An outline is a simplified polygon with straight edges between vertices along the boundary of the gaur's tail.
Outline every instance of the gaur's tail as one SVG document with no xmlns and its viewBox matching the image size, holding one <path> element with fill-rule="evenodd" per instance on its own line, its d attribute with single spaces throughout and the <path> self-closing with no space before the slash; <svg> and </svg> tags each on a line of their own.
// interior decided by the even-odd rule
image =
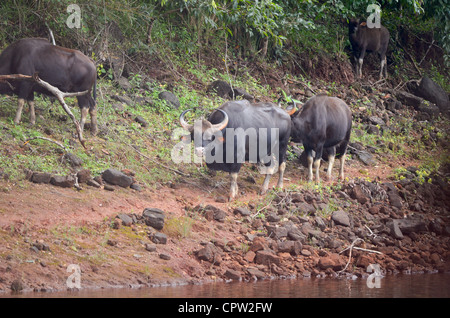
<svg viewBox="0 0 450 318">
<path fill-rule="evenodd" d="M 97 96 L 96 92 L 96 88 L 97 76 L 95 78 L 93 89 L 93 97 L 95 103 L 96 101 L 96 96 Z"/>
</svg>

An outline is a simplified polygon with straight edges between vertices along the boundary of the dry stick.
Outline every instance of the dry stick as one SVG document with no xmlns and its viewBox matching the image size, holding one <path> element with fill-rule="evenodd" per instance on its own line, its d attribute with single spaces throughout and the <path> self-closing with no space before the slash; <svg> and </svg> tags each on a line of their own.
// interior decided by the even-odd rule
<svg viewBox="0 0 450 318">
<path fill-rule="evenodd" d="M 33 76 L 18 74 L 4 75 L 0 75 L 0 82 L 7 81 L 8 79 L 17 80 L 30 80 L 34 81 L 38 84 L 46 89 L 54 95 L 58 99 L 66 113 L 67 113 L 72 120 L 75 125 L 77 132 L 79 141 L 85 149 L 86 148 L 84 139 L 83 138 L 80 123 L 78 122 L 73 114 L 65 103 L 64 98 L 69 97 L 79 96 L 87 94 L 89 91 L 78 92 L 70 93 L 61 92 L 59 89 L 44 81 L 39 78 L 37 72 Z"/>
<path fill-rule="evenodd" d="M 156 164 L 162 167 L 172 171 L 183 176 L 188 177 L 189 175 L 182 172 L 178 170 L 167 166 L 153 159 L 142 153 L 129 144 L 124 143 L 134 150 L 140 155 L 146 158 Z"/>
<path fill-rule="evenodd" d="M 384 254 L 378 251 L 367 249 L 353 246 L 359 241 L 364 241 L 360 238 L 358 238 L 354 240 L 350 246 L 343 250 L 338 254 L 340 254 L 344 252 L 349 249 L 350 249 L 349 256 L 349 258 L 345 267 L 341 270 L 336 273 L 339 274 L 347 269 L 348 266 L 351 260 L 352 253 L 352 249 L 354 249 L 368 252 L 380 254 Z M 372 231 L 368 228 L 371 233 L 371 235 L 375 235 Z"/>
<path fill-rule="evenodd" d="M 67 152 L 67 148 L 62 144 L 56 141 L 46 137 L 36 136 L 37 137 L 32 137 L 27 139 L 24 143 L 24 145 L 28 143 L 29 141 L 37 139 L 45 140 L 55 144 L 62 148 Z"/>
</svg>

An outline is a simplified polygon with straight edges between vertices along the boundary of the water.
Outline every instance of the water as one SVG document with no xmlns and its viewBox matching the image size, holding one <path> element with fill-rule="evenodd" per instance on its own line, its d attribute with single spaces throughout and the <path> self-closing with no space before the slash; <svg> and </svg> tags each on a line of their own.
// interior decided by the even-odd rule
<svg viewBox="0 0 450 318">
<path fill-rule="evenodd" d="M 276 280 L 267 280 L 250 283 L 208 283 L 200 285 L 189 285 L 132 289 L 126 288 L 72 291 L 68 292 L 30 293 L 17 294 L 13 297 L 72 298 L 185 298 L 450 298 L 450 274 L 414 274 L 412 275 L 389 275 L 380 279 L 378 288 L 369 288 L 366 279 L 339 279 L 323 278 Z M 2 295 L 9 297 L 13 295 Z"/>
</svg>

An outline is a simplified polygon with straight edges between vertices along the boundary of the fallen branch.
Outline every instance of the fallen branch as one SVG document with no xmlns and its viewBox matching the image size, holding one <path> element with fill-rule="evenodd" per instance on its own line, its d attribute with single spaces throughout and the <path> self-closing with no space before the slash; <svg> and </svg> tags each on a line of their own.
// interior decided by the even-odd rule
<svg viewBox="0 0 450 318">
<path fill-rule="evenodd" d="M 24 146 L 25 145 L 30 142 L 29 141 L 37 139 L 45 140 L 55 144 L 62 148 L 67 152 L 67 148 L 62 144 L 56 141 L 49 138 L 38 136 L 30 138 L 29 138 L 24 142 Z"/>
<path fill-rule="evenodd" d="M 336 273 L 339 274 L 347 269 L 347 268 L 350 263 L 352 255 L 352 251 L 353 249 L 368 252 L 380 254 L 384 254 L 378 251 L 367 249 L 353 246 L 359 241 L 364 241 L 360 238 L 358 238 L 354 240 L 351 245 L 340 252 L 338 253 L 340 254 L 350 249 L 349 254 L 349 258 L 345 267 L 341 270 Z M 370 232 L 373 232 L 370 230 L 369 228 Z M 376 235 L 374 234 L 372 233 L 372 235 Z"/>
<path fill-rule="evenodd" d="M 167 166 L 157 161 L 142 153 L 133 147 L 132 145 L 125 143 L 127 145 L 135 151 L 140 155 L 158 165 L 164 168 L 172 171 L 183 176 L 188 177 L 190 176 L 178 170 Z"/>
<path fill-rule="evenodd" d="M 79 141 L 85 149 L 86 148 L 84 138 L 83 140 L 82 132 L 80 124 L 75 117 L 66 104 L 64 98 L 84 95 L 88 93 L 88 91 L 68 93 L 60 91 L 58 88 L 42 80 L 38 77 L 38 73 L 36 73 L 32 76 L 19 74 L 0 75 L 0 82 L 5 82 L 9 84 L 6 80 L 27 80 L 36 82 L 39 85 L 46 89 L 56 97 L 61 104 L 64 110 L 69 116 L 72 120 L 75 125 L 77 132 Z"/>
</svg>

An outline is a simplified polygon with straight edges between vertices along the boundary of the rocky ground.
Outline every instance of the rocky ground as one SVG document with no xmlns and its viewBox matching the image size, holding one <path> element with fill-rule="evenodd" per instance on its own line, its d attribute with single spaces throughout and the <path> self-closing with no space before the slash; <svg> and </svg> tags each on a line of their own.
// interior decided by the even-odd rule
<svg viewBox="0 0 450 318">
<path fill-rule="evenodd" d="M 419 160 L 386 155 L 376 150 L 383 149 L 394 151 L 403 146 L 381 137 L 375 148 L 360 141 L 351 142 L 349 150 L 351 157 L 346 164 L 346 182 L 324 182 L 319 186 L 302 181 L 306 173 L 298 159 L 291 159 L 288 163 L 284 190 L 274 191 L 265 196 L 257 195 L 261 179 L 249 166 L 239 176 L 240 195 L 234 202 L 228 202 L 224 196 L 228 191 L 228 176 L 221 173 L 192 178 L 180 177 L 178 181 L 148 187 L 141 185 L 132 171 L 108 169 L 99 176 L 93 176 L 74 155 L 66 154 L 62 159 L 73 167 L 74 174 L 61 176 L 27 170 L 21 183 L 10 183 L 6 175 L 1 182 L 0 203 L 0 291 L 6 295 L 13 291 L 54 291 L 67 289 L 67 280 L 71 277 L 70 264 L 79 266 L 81 273 L 81 288 L 131 287 L 232 280 L 241 281 L 289 277 L 361 277 L 366 275 L 369 264 L 379 264 L 385 274 L 441 272 L 450 270 L 450 230 L 448 166 L 444 165 L 432 175 L 422 173 Z M 405 126 L 394 124 L 415 118 L 411 132 L 422 141 L 428 141 L 446 150 L 444 128 L 426 124 L 447 111 L 444 104 L 430 104 L 426 99 L 401 90 L 389 89 L 374 92 L 373 88 L 354 85 L 339 96 L 347 101 L 363 100 L 359 107 L 352 106 L 354 121 L 361 124 L 352 131 L 358 137 L 366 135 L 401 134 Z M 298 99 L 307 98 L 312 92 L 300 89 L 292 91 Z M 299 155 L 298 148 L 294 147 L 293 153 Z"/>
</svg>

